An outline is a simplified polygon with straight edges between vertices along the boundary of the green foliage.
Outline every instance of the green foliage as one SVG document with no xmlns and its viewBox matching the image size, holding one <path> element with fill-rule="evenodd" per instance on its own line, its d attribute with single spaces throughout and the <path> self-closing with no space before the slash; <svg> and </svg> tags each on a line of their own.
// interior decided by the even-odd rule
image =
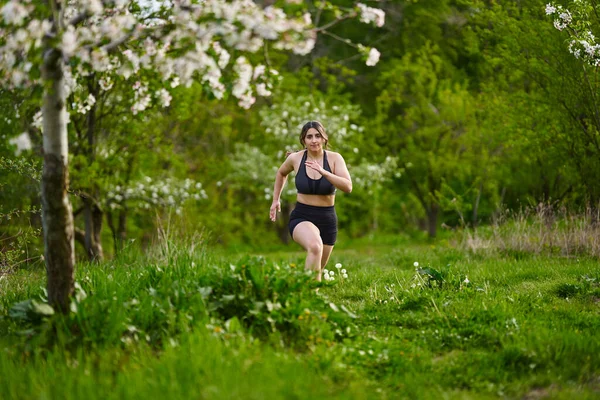
<svg viewBox="0 0 600 400">
<path fill-rule="evenodd" d="M 384 3 L 387 23 L 380 29 L 350 19 L 332 28 L 330 36 L 320 36 L 313 54 L 301 58 L 268 48 L 260 54 L 251 54 L 252 61 L 281 72 L 272 97 L 259 99 L 251 111 L 241 110 L 231 98 L 219 102 L 206 92 L 203 82 L 173 89 L 170 104 L 165 108 L 151 107 L 134 115 L 131 108 L 136 98 L 131 86 L 138 80 L 153 94 L 170 84 L 147 73 L 108 82 L 102 74 L 91 75 L 74 90 L 68 101 L 71 122 L 69 129 L 72 197 L 75 212 L 82 209 L 84 192 L 103 205 L 104 221 L 101 237 L 118 242 L 128 238 L 150 242 L 158 220 L 176 208 L 190 221 L 210 232 L 218 243 L 247 246 L 289 241 L 284 220 L 272 224 L 264 217 L 272 196 L 273 171 L 284 161 L 285 150 L 299 150 L 298 129 L 307 120 L 321 119 L 330 134 L 331 149 L 343 154 L 355 183 L 353 193 L 336 198 L 341 233 L 353 238 L 379 231 L 439 234 L 439 226 L 453 229 L 479 226 L 495 220 L 503 209 L 554 202 L 575 209 L 598 204 L 600 190 L 596 173 L 599 169 L 598 80 L 588 58 L 578 59 L 569 52 L 569 41 L 577 37 L 595 43 L 587 32 L 596 32 L 598 23 L 589 2 L 565 3 L 573 15 L 572 29 L 557 30 L 545 10 L 547 1 L 536 0 L 496 2 L 443 0 L 435 3 L 418 1 Z M 2 109 L 0 151 L 0 202 L 3 215 L 24 208 L 39 209 L 38 183 L 33 180 L 35 169 L 15 165 L 15 146 L 8 141 L 28 131 L 34 149 L 18 159 L 38 166 L 41 138 L 38 121 L 41 89 L 33 91 L 0 91 Z M 201 199 L 189 199 L 182 208 L 178 198 L 124 200 L 128 190 L 136 190 L 146 177 L 158 182 L 202 182 Z M 357 51 L 336 36 L 379 48 L 382 62 L 373 67 L 366 66 Z M 290 212 L 296 191 L 290 183 L 284 190 L 283 213 Z M 39 217 L 12 219 L 14 226 L 39 228 Z M 332 4 L 322 3 L 321 23 L 332 21 Z M 83 213 L 77 213 L 76 227 L 84 229 Z M 352 10 L 355 4 L 345 0 L 335 4 Z M 302 6 L 284 2 L 291 12 Z M 94 136 L 88 131 L 95 114 Z"/>
<path fill-rule="evenodd" d="M 344 336 L 352 313 L 342 306 L 342 311 L 325 298 L 315 296 L 315 285 L 313 276 L 297 269 L 295 264 L 281 266 L 268 262 L 263 258 L 245 258 L 234 264 L 227 265 L 204 258 L 202 254 L 194 254 L 191 258 L 178 249 L 172 249 L 178 256 L 168 264 L 138 260 L 132 267 L 115 269 L 110 263 L 100 268 L 89 266 L 79 272 L 75 295 L 68 315 L 55 315 L 47 304 L 36 299 L 26 300 L 11 307 L 9 314 L 15 321 L 13 332 L 28 332 L 27 347 L 41 345 L 86 346 L 91 343 L 100 346 L 131 345 L 135 343 L 146 343 L 153 346 L 160 346 L 166 341 L 203 324 L 215 334 L 225 339 L 247 334 L 252 338 L 302 349 L 312 345 L 309 338 L 319 337 L 326 342 L 340 341 Z"/>
<path fill-rule="evenodd" d="M 43 252 L 40 248 L 41 228 L 39 218 L 41 214 L 41 205 L 38 204 L 37 191 L 40 184 L 41 166 L 38 161 L 24 154 L 18 156 L 8 155 L 0 150 L 0 274 L 13 269 L 19 265 L 25 265 L 35 260 L 39 260 L 39 255 Z M 12 152 L 12 148 L 8 152 Z"/>
</svg>

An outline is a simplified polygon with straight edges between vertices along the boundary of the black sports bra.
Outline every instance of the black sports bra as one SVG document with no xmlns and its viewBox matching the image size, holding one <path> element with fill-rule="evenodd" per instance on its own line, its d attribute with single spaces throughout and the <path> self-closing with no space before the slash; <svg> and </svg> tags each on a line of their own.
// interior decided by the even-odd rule
<svg viewBox="0 0 600 400">
<path fill-rule="evenodd" d="M 295 183 L 298 193 L 313 195 L 330 195 L 334 194 L 336 189 L 334 185 L 322 176 L 320 179 L 313 179 L 309 177 L 306 172 L 306 167 L 307 151 L 305 151 L 298 169 L 298 171 L 295 177 Z M 328 163 L 326 150 L 324 151 L 323 162 L 323 169 L 329 172 L 332 172 Z"/>
</svg>

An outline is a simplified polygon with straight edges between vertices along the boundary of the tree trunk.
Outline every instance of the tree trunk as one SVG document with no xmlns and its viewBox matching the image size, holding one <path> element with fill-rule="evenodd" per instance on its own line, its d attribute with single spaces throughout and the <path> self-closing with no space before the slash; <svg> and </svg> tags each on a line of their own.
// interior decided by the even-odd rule
<svg viewBox="0 0 600 400">
<path fill-rule="evenodd" d="M 378 223 L 379 217 L 378 213 L 379 203 L 379 187 L 375 187 L 377 188 L 374 188 L 373 199 L 372 221 L 372 230 L 377 232 L 378 228 Z"/>
<path fill-rule="evenodd" d="M 473 228 L 477 228 L 478 224 L 478 210 L 480 202 L 482 192 L 483 188 L 483 183 L 480 183 L 480 184 L 474 206 L 473 208 L 472 223 Z"/>
<path fill-rule="evenodd" d="M 51 48 L 45 42 L 44 61 L 42 68 L 42 77 L 44 85 L 43 111 L 43 139 L 44 161 L 41 187 L 43 232 L 44 232 L 45 259 L 48 282 L 48 295 L 49 303 L 58 311 L 65 312 L 69 311 L 69 299 L 74 289 L 74 231 L 72 210 L 67 191 L 69 182 L 68 167 L 67 113 L 65 105 L 66 97 L 61 56 L 59 52 Z"/>
<path fill-rule="evenodd" d="M 93 262 L 103 260 L 103 252 L 100 235 L 102 223 L 103 214 L 96 200 L 97 196 L 96 187 L 92 181 L 89 189 L 92 197 L 83 198 L 84 208 L 85 238 L 85 246 L 88 259 Z M 95 102 L 87 114 L 87 147 L 86 152 L 90 166 L 94 163 L 95 159 L 96 131 L 96 120 L 97 102 Z M 98 97 L 98 88 L 95 74 L 91 74 L 88 80 L 88 92 L 97 99 Z"/>
<path fill-rule="evenodd" d="M 437 228 L 438 217 L 439 211 L 439 206 L 433 202 L 427 212 L 428 222 L 428 233 L 430 238 L 436 238 Z"/>
<path fill-rule="evenodd" d="M 127 234 L 127 219 L 128 209 L 126 204 L 122 204 L 122 208 L 119 213 L 118 226 L 118 247 L 119 251 L 123 250 L 125 245 Z"/>
<path fill-rule="evenodd" d="M 94 200 L 85 198 L 83 199 L 84 205 L 84 211 L 85 235 L 84 244 L 89 261 L 103 261 L 103 251 L 100 234 L 102 226 L 103 213 Z"/>
</svg>

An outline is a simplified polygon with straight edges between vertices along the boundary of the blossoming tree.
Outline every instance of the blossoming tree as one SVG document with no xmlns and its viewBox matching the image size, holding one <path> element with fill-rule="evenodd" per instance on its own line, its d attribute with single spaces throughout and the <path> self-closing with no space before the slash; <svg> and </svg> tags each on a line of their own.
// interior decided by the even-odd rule
<svg viewBox="0 0 600 400">
<path fill-rule="evenodd" d="M 571 134 L 564 140 L 568 145 L 568 153 L 584 183 L 590 203 L 596 204 L 600 198 L 600 188 L 597 183 L 597 171 L 600 166 L 600 103 L 598 99 L 598 92 L 600 88 L 600 81 L 598 77 L 598 69 L 600 65 L 600 43 L 596 36 L 600 29 L 600 6 L 597 2 L 588 0 L 573 0 L 562 4 L 548 3 L 545 8 L 546 15 L 552 16 L 554 27 L 568 37 L 568 51 L 577 59 L 581 61 L 580 70 L 575 72 L 573 87 L 575 88 L 574 102 L 561 100 L 561 104 L 576 130 L 580 134 Z M 560 93 L 564 98 L 568 98 L 567 93 Z"/>
<path fill-rule="evenodd" d="M 42 121 L 44 161 L 41 187 L 43 225 L 49 301 L 56 309 L 66 312 L 74 286 L 74 233 L 71 206 L 67 193 L 69 180 L 67 127 L 69 120 L 66 104 L 67 98 L 83 78 L 92 74 L 102 75 L 106 80 L 134 78 L 141 69 L 151 72 L 162 78 L 163 87 L 151 88 L 137 81 L 132 88 L 136 100 L 131 109 L 132 115 L 142 111 L 155 99 L 169 102 L 168 90 L 175 83 L 190 85 L 193 80 L 200 80 L 219 99 L 230 93 L 238 99 L 240 106 L 249 107 L 255 102 L 255 95 L 269 95 L 269 79 L 273 71 L 262 65 L 252 66 L 243 54 L 256 52 L 269 42 L 277 49 L 306 55 L 314 47 L 317 34 L 325 32 L 338 20 L 359 16 L 362 21 L 382 25 L 385 17 L 381 11 L 361 5 L 346 10 L 324 1 L 316 12 L 331 11 L 335 19 L 320 27 L 313 26 L 311 15 L 302 2 L 290 1 L 280 7 L 270 6 L 263 8 L 251 0 L 176 0 L 156 2 L 125 0 L 8 0 L 0 7 L 3 19 L 0 25 L 0 80 L 8 88 L 37 85 L 43 86 Z M 369 55 L 369 64 L 375 64 L 379 54 L 362 46 L 358 49 Z M 88 97 L 81 102 L 83 108 L 93 105 L 95 99 Z"/>
</svg>

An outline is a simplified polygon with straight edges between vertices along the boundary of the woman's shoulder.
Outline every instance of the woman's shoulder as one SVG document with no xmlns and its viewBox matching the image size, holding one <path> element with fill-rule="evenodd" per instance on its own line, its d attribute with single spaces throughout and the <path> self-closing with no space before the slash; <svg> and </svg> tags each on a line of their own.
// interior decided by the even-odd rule
<svg viewBox="0 0 600 400">
<path fill-rule="evenodd" d="M 340 153 L 328 150 L 327 149 L 326 153 L 328 157 L 328 158 L 336 160 L 337 159 L 343 159 L 342 155 Z"/>
<path fill-rule="evenodd" d="M 288 155 L 288 159 L 293 160 L 298 160 L 302 158 L 305 152 L 305 150 L 300 150 L 298 151 L 292 152 Z"/>
</svg>

